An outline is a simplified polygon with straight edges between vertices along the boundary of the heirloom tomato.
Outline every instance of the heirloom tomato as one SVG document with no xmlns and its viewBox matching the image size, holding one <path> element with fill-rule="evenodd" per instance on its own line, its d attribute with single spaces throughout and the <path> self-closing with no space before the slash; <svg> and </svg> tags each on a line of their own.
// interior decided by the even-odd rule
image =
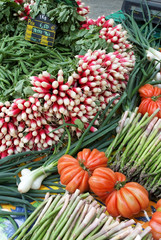
<svg viewBox="0 0 161 240">
<path fill-rule="evenodd" d="M 151 220 L 149 221 L 149 225 L 152 229 L 151 231 L 154 239 L 157 240 L 161 239 L 161 212 L 159 211 L 155 211 L 157 212 L 153 213 Z"/>
<path fill-rule="evenodd" d="M 113 191 L 115 185 L 117 181 L 117 176 L 111 169 L 103 167 L 98 167 L 100 168 L 95 169 L 92 175 L 89 180 L 90 189 L 102 200 L 105 200 L 111 191 Z"/>
<path fill-rule="evenodd" d="M 115 190 L 110 193 L 106 199 L 105 203 L 107 208 L 108 213 L 114 217 L 118 216 L 122 216 L 126 218 L 128 218 L 132 216 L 133 215 L 137 214 L 142 210 L 146 209 L 147 208 L 149 204 L 149 200 L 148 193 L 144 187 L 137 183 L 133 182 L 129 182 L 124 185 L 125 186 L 120 186 L 119 190 L 119 185 L 115 184 Z"/>
<path fill-rule="evenodd" d="M 58 161 L 58 172 L 60 175 L 60 180 L 62 184 L 66 185 L 66 190 L 70 192 L 71 193 L 75 192 L 76 188 L 80 190 L 80 192 L 84 192 L 89 190 L 89 184 L 88 182 L 89 178 L 94 170 L 99 167 L 103 167 L 107 166 L 107 162 L 108 160 L 104 152 L 101 152 L 96 149 L 91 150 L 89 149 L 83 149 L 82 151 L 77 154 L 77 158 L 75 158 L 69 155 L 65 155 L 61 157 Z"/>
<path fill-rule="evenodd" d="M 160 212 L 161 210 L 160 211 L 161 208 L 161 199 L 157 201 L 156 207 L 157 211 L 159 209 Z"/>
<path fill-rule="evenodd" d="M 153 86 L 149 84 L 146 84 L 139 89 L 139 93 L 141 98 L 141 102 L 139 106 L 139 112 L 144 115 L 147 111 L 149 115 L 152 115 L 157 108 L 159 108 L 161 109 L 161 88 L 157 87 L 158 86 Z M 160 118 L 161 118 L 161 110 L 155 115 Z"/>
</svg>

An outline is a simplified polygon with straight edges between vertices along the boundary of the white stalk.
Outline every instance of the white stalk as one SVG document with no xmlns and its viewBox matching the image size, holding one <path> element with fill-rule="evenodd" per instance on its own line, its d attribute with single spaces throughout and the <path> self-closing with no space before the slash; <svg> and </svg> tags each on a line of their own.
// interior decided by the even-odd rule
<svg viewBox="0 0 161 240">
<path fill-rule="evenodd" d="M 160 52 L 157 50 L 153 48 L 149 47 L 148 51 L 149 51 L 153 54 L 156 59 L 160 61 L 161 59 L 161 52 Z"/>
<path fill-rule="evenodd" d="M 20 193 L 24 193 L 28 192 L 31 188 L 34 189 L 39 189 L 41 185 L 43 180 L 50 174 L 48 173 L 46 173 L 44 167 L 40 167 L 42 168 L 39 168 L 33 171 L 30 171 L 30 172 L 26 170 L 22 172 L 23 174 L 21 178 L 20 177 L 21 181 L 18 186 L 18 190 Z M 49 170 L 51 166 L 50 165 L 46 168 L 49 168 Z"/>
</svg>

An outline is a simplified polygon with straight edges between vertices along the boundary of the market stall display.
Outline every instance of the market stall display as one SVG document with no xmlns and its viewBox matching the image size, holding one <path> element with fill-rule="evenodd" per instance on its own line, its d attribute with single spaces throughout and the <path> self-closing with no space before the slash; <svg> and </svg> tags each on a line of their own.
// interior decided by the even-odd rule
<svg viewBox="0 0 161 240">
<path fill-rule="evenodd" d="M 95 20 L 88 18 L 89 7 L 84 6 L 81 1 L 62 0 L 48 1 L 2 0 L 0 4 L 2 10 L 0 17 L 2 24 L 0 31 L 0 153 L 1 160 L 0 171 L 0 202 L 3 206 L 0 210 L 1 222 L 8 220 L 15 229 L 6 234 L 9 239 L 40 239 L 114 239 L 154 239 L 159 240 L 159 200 L 156 207 L 157 212 L 153 214 L 151 221 L 145 210 L 150 206 L 155 206 L 150 200 L 157 201 L 161 197 L 160 166 L 160 86 L 161 80 L 160 67 L 161 53 L 159 52 L 160 42 L 154 35 L 157 26 L 153 25 L 148 6 L 145 1 L 149 20 L 139 26 L 132 15 L 125 15 L 123 21 L 117 24 L 113 18 L 108 19 L 102 16 Z M 133 227 L 134 219 L 142 210 L 145 214 L 150 226 L 145 225 L 143 231 L 140 222 Z M 24 216 L 24 224 L 17 225 L 17 216 Z M 13 211 L 7 211 L 10 205 L 15 207 Z M 105 206 L 100 206 L 99 200 Z M 89 193 L 95 196 L 96 201 Z"/>
</svg>

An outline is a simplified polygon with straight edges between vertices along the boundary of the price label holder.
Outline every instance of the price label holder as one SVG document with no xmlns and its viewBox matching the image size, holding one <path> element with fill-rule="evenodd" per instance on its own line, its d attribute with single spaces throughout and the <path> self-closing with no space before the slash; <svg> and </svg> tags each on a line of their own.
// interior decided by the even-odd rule
<svg viewBox="0 0 161 240">
<path fill-rule="evenodd" d="M 29 18 L 28 21 L 25 36 L 25 40 L 43 45 L 51 47 L 53 47 L 54 42 L 55 38 L 56 30 L 56 25 L 55 25 L 51 23 L 49 18 L 46 16 L 42 14 L 40 14 L 34 19 Z"/>
</svg>

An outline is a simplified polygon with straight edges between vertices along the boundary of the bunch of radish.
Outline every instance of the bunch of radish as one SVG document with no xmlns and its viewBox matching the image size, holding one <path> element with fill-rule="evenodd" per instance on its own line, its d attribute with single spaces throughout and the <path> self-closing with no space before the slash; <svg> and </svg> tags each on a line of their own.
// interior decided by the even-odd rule
<svg viewBox="0 0 161 240">
<path fill-rule="evenodd" d="M 105 16 L 101 16 L 96 20 L 90 19 L 87 17 L 86 16 L 86 21 L 83 22 L 81 26 L 81 29 L 85 28 L 86 29 L 90 29 L 90 26 L 94 26 L 99 27 L 99 33 L 100 33 L 99 37 L 106 40 L 108 44 L 109 43 L 113 43 L 113 47 L 114 51 L 116 50 L 120 52 L 126 52 L 128 48 L 129 50 L 132 48 L 132 44 L 127 40 L 128 36 L 127 35 L 127 31 L 123 29 L 122 25 L 121 24 L 115 25 L 115 23 L 113 19 L 106 20 Z"/>
<path fill-rule="evenodd" d="M 125 89 L 127 84 L 129 75 L 135 63 L 135 57 L 133 52 L 125 53 L 120 53 L 117 51 L 108 53 L 104 50 L 96 50 L 93 52 L 90 50 L 83 56 L 76 56 L 79 60 L 77 68 L 67 79 L 64 75 L 63 70 L 59 70 L 56 78 L 53 78 L 49 73 L 45 71 L 38 75 L 30 77 L 33 91 L 36 93 L 28 99 L 16 99 L 12 102 L 1 103 L 0 108 L 0 150 L 1 158 L 15 153 L 30 150 L 41 150 L 52 146 L 59 141 L 64 131 L 62 128 L 54 131 L 56 128 L 62 125 L 64 121 L 71 124 L 75 124 L 77 119 L 81 122 L 84 128 L 87 128 L 92 119 L 94 118 L 97 112 L 105 109 L 111 99 L 118 96 L 113 103 L 107 113 L 110 112 L 112 107 L 118 102 L 120 97 Z M 70 129 L 71 134 L 80 137 L 83 130 L 75 126 L 71 126 Z M 99 119 L 95 121 L 95 127 L 90 128 L 92 132 L 97 130 L 96 126 L 99 125 Z"/>
<path fill-rule="evenodd" d="M 42 112 L 42 107 L 39 100 L 30 96 L 28 100 L 22 99 L 15 99 L 11 104 L 10 102 L 0 103 L 0 154 L 1 158 L 5 157 L 12 154 L 29 150 L 39 150 L 47 148 L 52 146 L 59 141 L 61 136 L 64 131 L 62 128 L 54 131 L 58 126 L 52 123 L 53 122 L 48 123 L 44 116 Z"/>
<path fill-rule="evenodd" d="M 35 3 L 35 1 L 33 0 L 14 0 L 15 4 L 16 2 L 17 4 L 22 6 L 22 10 L 20 12 L 20 10 L 16 13 L 14 15 L 19 17 L 19 18 L 21 21 L 28 20 L 29 16 L 30 18 L 31 5 L 32 7 Z M 89 6 L 84 6 L 85 4 L 80 1 L 82 0 L 76 0 L 77 4 L 78 4 L 77 13 L 82 16 L 84 16 L 88 14 L 90 10 L 89 11 Z"/>
<path fill-rule="evenodd" d="M 32 6 L 36 3 L 35 2 L 34 0 L 26 1 L 28 0 L 14 0 L 17 4 L 22 6 L 22 11 L 19 10 L 18 12 L 13 15 L 18 16 L 21 21 L 28 20 L 29 16 L 30 16 L 31 6 Z"/>
<path fill-rule="evenodd" d="M 66 79 L 64 78 L 63 71 L 59 69 L 57 79 L 52 78 L 48 72 L 44 72 L 37 77 L 35 76 L 31 77 L 31 84 L 33 84 L 32 89 L 37 93 L 33 96 L 43 101 L 43 110 L 47 119 L 53 122 L 56 121 L 60 126 L 63 122 L 62 115 L 63 113 L 66 123 L 74 123 L 78 118 L 83 123 L 85 128 L 87 127 L 98 111 L 104 110 L 112 98 L 118 96 L 118 98 L 113 104 L 117 103 L 119 98 L 126 87 L 128 79 L 128 75 L 133 68 L 135 62 L 135 58 L 133 52 L 121 54 L 117 51 L 113 52 L 107 54 L 105 50 L 97 50 L 93 52 L 90 50 L 83 56 L 77 56 L 79 59 L 77 70 Z M 81 130 L 72 126 L 71 130 L 76 132 L 78 138 L 81 134 Z M 95 120 L 95 125 L 99 125 L 99 122 Z M 97 129 L 92 128 L 93 131 Z"/>
<path fill-rule="evenodd" d="M 86 5 L 82 2 L 80 1 L 82 0 L 76 0 L 77 3 L 79 7 L 77 9 L 78 14 L 82 16 L 83 16 L 87 15 L 90 11 L 90 10 L 89 6 L 83 6 Z"/>
</svg>

